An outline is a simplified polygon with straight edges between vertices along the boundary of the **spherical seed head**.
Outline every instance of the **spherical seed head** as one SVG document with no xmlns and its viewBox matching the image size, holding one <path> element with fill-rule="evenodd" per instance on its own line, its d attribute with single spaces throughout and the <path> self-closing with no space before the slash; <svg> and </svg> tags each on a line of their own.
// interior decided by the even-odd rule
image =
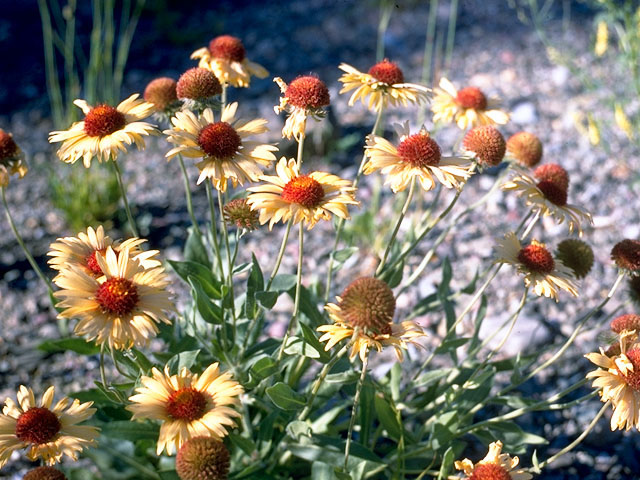
<svg viewBox="0 0 640 480">
<path fill-rule="evenodd" d="M 298 204 L 308 208 L 312 208 L 318 206 L 322 201 L 325 194 L 322 185 L 316 180 L 310 176 L 302 175 L 292 179 L 285 185 L 281 194 L 282 199 L 289 202 Z"/>
<path fill-rule="evenodd" d="M 545 199 L 558 206 L 564 206 L 567 204 L 568 192 L 552 180 L 543 180 L 537 183 L 537 187 L 544 195 Z"/>
<path fill-rule="evenodd" d="M 556 257 L 566 266 L 572 269 L 576 278 L 584 278 L 590 271 L 594 263 L 594 256 L 592 248 L 585 242 L 581 240 L 572 238 L 564 240 L 558 244 L 556 252 Z"/>
<path fill-rule="evenodd" d="M 567 171 L 562 167 L 560 165 L 551 163 L 552 164 L 539 165 L 534 171 L 534 176 L 540 181 L 544 180 L 553 182 L 560 188 L 568 192 L 569 184 L 569 177 Z"/>
<path fill-rule="evenodd" d="M 239 135 L 235 129 L 227 122 L 217 122 L 208 125 L 201 130 L 197 140 L 199 145 L 206 154 L 213 157 L 221 159 L 228 159 L 234 157 L 242 143 Z"/>
<path fill-rule="evenodd" d="M 466 87 L 458 91 L 455 101 L 461 107 L 466 109 L 483 110 L 487 109 L 487 99 L 483 92 L 478 87 Z"/>
<path fill-rule="evenodd" d="M 257 229 L 259 225 L 259 216 L 257 211 L 253 211 L 245 198 L 235 199 L 226 204 L 223 209 L 225 219 L 227 223 L 234 224 L 238 228 L 251 231 Z"/>
<path fill-rule="evenodd" d="M 533 167 L 540 162 L 543 154 L 543 148 L 542 143 L 537 136 L 529 132 L 521 131 L 511 136 L 507 141 L 507 149 L 516 159 L 519 163 L 528 167 Z"/>
<path fill-rule="evenodd" d="M 23 478 L 23 480 L 67 480 L 67 477 L 60 471 L 52 467 L 46 466 L 42 466 L 31 470 L 27 472 Z"/>
<path fill-rule="evenodd" d="M 103 273 L 101 268 L 97 260 L 96 255 L 100 255 L 104 253 L 104 249 L 100 251 L 95 251 L 93 252 L 85 258 L 85 263 L 87 268 L 93 273 L 97 275 L 102 275 Z"/>
<path fill-rule="evenodd" d="M 173 392 L 167 400 L 166 411 L 172 418 L 191 421 L 201 418 L 206 411 L 207 402 L 207 398 L 204 393 L 197 390 L 191 387 L 186 387 Z"/>
<path fill-rule="evenodd" d="M 611 252 L 611 258 L 619 268 L 631 271 L 632 272 L 636 272 L 640 270 L 640 241 L 637 240 L 625 239 L 615 245 Z"/>
<path fill-rule="evenodd" d="M 316 109 L 329 105 L 330 101 L 330 96 L 329 91 L 325 83 L 315 76 L 300 76 L 293 80 L 288 86 L 285 92 L 285 96 L 290 104 L 296 107 Z"/>
<path fill-rule="evenodd" d="M 97 302 L 105 313 L 115 314 L 120 316 L 130 314 L 138 304 L 139 298 L 136 286 L 129 279 L 113 277 L 107 280 L 98 287 L 95 296 Z"/>
<path fill-rule="evenodd" d="M 547 274 L 553 271 L 555 264 L 554 260 L 550 252 L 542 245 L 537 243 L 533 243 L 523 248 L 522 248 L 518 254 L 518 261 L 526 267 L 529 271 L 538 273 Z"/>
<path fill-rule="evenodd" d="M 178 100 L 177 91 L 177 82 L 171 78 L 167 77 L 161 77 L 153 80 L 146 86 L 144 93 L 144 99 L 148 102 L 152 103 L 157 111 L 163 111 L 167 109 L 167 107 Z"/>
<path fill-rule="evenodd" d="M 402 70 L 397 65 L 395 62 L 391 62 L 387 59 L 373 65 L 369 70 L 368 73 L 379 81 L 391 85 L 404 83 L 404 78 Z"/>
<path fill-rule="evenodd" d="M 183 444 L 179 450 L 176 457 L 176 471 L 181 480 L 226 480 L 230 465 L 230 454 L 224 443 L 210 437 L 194 437 Z"/>
<path fill-rule="evenodd" d="M 630 299 L 636 306 L 640 308 L 640 276 L 631 276 L 628 281 L 628 294 Z"/>
<path fill-rule="evenodd" d="M 616 333 L 620 333 L 625 330 L 634 331 L 640 331 L 640 316 L 635 314 L 626 314 L 617 317 L 611 321 L 611 330 Z"/>
<path fill-rule="evenodd" d="M 435 166 L 439 164 L 441 157 L 441 150 L 436 141 L 431 138 L 427 133 L 418 133 L 408 137 L 399 144 L 397 148 L 398 154 L 404 162 L 418 168 L 430 166 Z"/>
<path fill-rule="evenodd" d="M 54 439 L 61 428 L 61 424 L 58 418 L 53 412 L 46 408 L 42 407 L 33 407 L 20 415 L 16 421 L 15 434 L 21 441 L 32 444 L 38 445 L 46 443 Z"/>
<path fill-rule="evenodd" d="M 626 352 L 626 356 L 629 360 L 633 366 L 633 371 L 627 371 L 623 374 L 620 375 L 624 380 L 627 384 L 630 387 L 637 392 L 640 392 L 640 348 L 633 348 Z"/>
<path fill-rule="evenodd" d="M 466 134 L 463 140 L 463 144 L 464 148 L 474 153 L 481 165 L 490 166 L 498 165 L 502 160 L 506 151 L 506 143 L 501 133 L 494 127 L 490 125 L 485 125 L 473 128 Z"/>
<path fill-rule="evenodd" d="M 18 147 L 13 139 L 12 135 L 5 132 L 4 130 L 0 129 L 0 164 L 5 160 L 11 159 L 17 155 L 18 151 Z"/>
<path fill-rule="evenodd" d="M 208 99 L 222 93 L 222 87 L 217 77 L 210 71 L 203 68 L 196 67 L 188 70 L 182 74 L 177 83 L 176 88 L 177 97 L 181 99 L 202 100 Z"/>
<path fill-rule="evenodd" d="M 389 334 L 395 310 L 396 301 L 392 291 L 384 281 L 370 277 L 362 277 L 349 284 L 341 294 L 339 306 L 346 321 L 353 326 L 368 329 L 377 334 Z"/>
<path fill-rule="evenodd" d="M 212 57 L 218 59 L 222 59 L 237 62 L 241 62 L 245 59 L 246 53 L 245 47 L 240 39 L 236 37 L 228 35 L 222 35 L 211 40 L 209 44 L 209 50 Z"/>
<path fill-rule="evenodd" d="M 469 480 L 511 480 L 511 477 L 508 471 L 502 466 L 498 464 L 494 463 L 480 463 L 475 466 Z"/>
<path fill-rule="evenodd" d="M 102 137 L 113 133 L 123 128 L 126 124 L 126 120 L 124 114 L 120 112 L 115 108 L 104 103 L 93 108 L 86 114 L 84 121 L 84 130 L 87 135 L 93 137 Z"/>
</svg>

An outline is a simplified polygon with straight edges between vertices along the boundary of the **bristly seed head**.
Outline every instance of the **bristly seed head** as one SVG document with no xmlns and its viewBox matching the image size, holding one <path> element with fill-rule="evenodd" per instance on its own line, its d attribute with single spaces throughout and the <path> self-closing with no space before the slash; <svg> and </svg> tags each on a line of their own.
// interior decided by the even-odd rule
<svg viewBox="0 0 640 480">
<path fill-rule="evenodd" d="M 561 207 L 567 205 L 567 199 L 568 195 L 567 191 L 553 181 L 551 180 L 543 180 L 537 183 L 537 187 L 544 195 L 545 199 L 556 205 Z"/>
<path fill-rule="evenodd" d="M 229 35 L 222 35 L 211 40 L 209 44 L 209 52 L 213 58 L 227 60 L 235 62 L 242 62 L 246 56 L 246 51 L 242 42 L 239 38 Z"/>
<path fill-rule="evenodd" d="M 625 239 L 616 244 L 611 251 L 611 258 L 619 268 L 632 272 L 636 272 L 640 271 L 640 240 Z"/>
<path fill-rule="evenodd" d="M 177 97 L 181 99 L 200 100 L 206 100 L 222 93 L 222 85 L 216 76 L 210 71 L 203 68 L 196 67 L 188 70 L 182 74 L 177 83 L 176 90 Z"/>
<path fill-rule="evenodd" d="M 0 129 L 0 165 L 3 161 L 12 159 L 17 155 L 18 151 L 18 147 L 13 139 L 12 135 L 8 134 L 4 130 Z"/>
<path fill-rule="evenodd" d="M 633 366 L 633 371 L 627 371 L 624 375 L 620 371 L 620 376 L 630 388 L 637 392 L 640 392 L 640 348 L 633 348 L 626 352 L 626 356 L 629 360 Z"/>
<path fill-rule="evenodd" d="M 389 85 L 400 84 L 404 83 L 404 78 L 402 70 L 397 65 L 395 62 L 391 62 L 387 59 L 384 60 L 372 66 L 368 71 L 369 75 L 373 76 L 377 81 L 385 83 Z"/>
<path fill-rule="evenodd" d="M 466 150 L 474 153 L 479 163 L 484 166 L 495 166 L 499 164 L 504 157 L 506 150 L 506 143 L 501 133 L 493 125 L 485 125 L 471 129 L 465 136 L 463 140 L 463 145 Z"/>
<path fill-rule="evenodd" d="M 526 267 L 529 271 L 537 273 L 547 274 L 552 272 L 555 266 L 555 264 L 552 254 L 542 245 L 537 243 L 533 243 L 523 248 L 522 248 L 518 254 L 518 261 Z"/>
<path fill-rule="evenodd" d="M 197 141 L 199 145 L 206 154 L 212 157 L 220 159 L 228 159 L 234 157 L 242 143 L 241 138 L 235 129 L 228 122 L 217 122 L 206 126 L 200 131 Z"/>
<path fill-rule="evenodd" d="M 230 224 L 234 225 L 238 228 L 250 231 L 257 229 L 259 225 L 259 215 L 257 211 L 251 210 L 246 198 L 241 198 L 232 200 L 225 205 L 223 209 L 225 221 Z"/>
<path fill-rule="evenodd" d="M 230 466 L 230 455 L 228 450 L 222 442 L 211 437 L 194 437 L 182 445 L 177 454 L 176 459 L 176 471 L 181 480 L 226 480 Z"/>
<path fill-rule="evenodd" d="M 146 101 L 154 104 L 155 110 L 161 112 L 167 109 L 167 107 L 178 100 L 177 91 L 177 83 L 174 79 L 167 77 L 161 77 L 153 80 L 146 86 L 143 97 Z"/>
<path fill-rule="evenodd" d="M 20 415 L 16 421 L 15 434 L 17 438 L 26 443 L 37 445 L 45 444 L 53 440 L 61 428 L 61 424 L 58 418 L 53 412 L 46 408 L 42 407 L 33 407 Z"/>
<path fill-rule="evenodd" d="M 311 177 L 306 175 L 302 175 L 292 179 L 285 185 L 281 194 L 282 199 L 291 203 L 296 203 L 308 208 L 313 208 L 318 206 L 322 201 L 325 195 L 323 187 L 318 181 Z"/>
<path fill-rule="evenodd" d="M 316 109 L 328 106 L 330 102 L 330 96 L 329 91 L 325 83 L 315 76 L 302 76 L 298 77 L 291 82 L 286 89 L 285 96 L 290 104 L 296 107 L 307 109 L 307 108 Z"/>
<path fill-rule="evenodd" d="M 24 476 L 22 480 L 68 480 L 64 473 L 52 467 L 46 466 L 42 466 L 31 470 L 27 472 Z"/>
<path fill-rule="evenodd" d="M 560 165 L 551 163 L 538 166 L 533 172 L 536 179 L 540 181 L 544 180 L 553 182 L 560 188 L 568 192 L 569 184 L 569 177 L 567 171 L 562 167 Z"/>
<path fill-rule="evenodd" d="M 85 264 L 88 269 L 93 273 L 97 275 L 101 275 L 104 273 L 101 268 L 97 260 L 96 255 L 103 255 L 105 251 L 104 249 L 99 251 L 95 250 L 89 255 L 85 259 Z"/>
<path fill-rule="evenodd" d="M 93 137 L 101 137 L 112 134 L 117 131 L 125 127 L 126 123 L 125 115 L 109 105 L 103 104 L 92 108 L 86 115 L 84 121 L 84 130 L 87 135 Z"/>
<path fill-rule="evenodd" d="M 616 317 L 611 323 L 611 330 L 616 333 L 620 333 L 626 330 L 631 331 L 640 331 L 640 316 L 635 314 L 627 314 Z"/>
<path fill-rule="evenodd" d="M 118 278 L 114 277 L 108 279 L 98 287 L 95 296 L 97 302 L 105 313 L 113 314 L 121 316 L 128 315 L 134 310 L 138 303 L 139 297 L 136 286 L 130 280 L 123 278 Z"/>
<path fill-rule="evenodd" d="M 455 101 L 461 107 L 466 109 L 483 110 L 487 109 L 487 99 L 483 92 L 479 88 L 470 86 L 472 87 L 465 87 L 458 91 Z"/>
<path fill-rule="evenodd" d="M 384 281 L 371 277 L 362 277 L 349 284 L 340 296 L 339 306 L 345 319 L 350 325 L 367 329 L 376 334 L 391 334 L 391 324 L 395 311 L 396 302 L 392 291 Z"/>
<path fill-rule="evenodd" d="M 204 393 L 197 390 L 191 387 L 185 387 L 171 393 L 167 400 L 166 407 L 166 413 L 175 419 L 190 421 L 196 420 L 200 418 L 205 414 L 207 405 L 207 399 Z"/>
<path fill-rule="evenodd" d="M 543 145 L 539 138 L 535 135 L 529 132 L 521 131 L 511 136 L 507 141 L 507 149 L 519 163 L 530 168 L 534 167 L 536 165 L 541 161 L 543 153 Z"/>
<path fill-rule="evenodd" d="M 558 244 L 556 252 L 556 257 L 566 266 L 572 269 L 576 278 L 580 279 L 585 277 L 590 271 L 594 263 L 594 254 L 592 248 L 585 242 L 578 239 L 571 238 L 564 240 Z"/>
<path fill-rule="evenodd" d="M 409 136 L 399 144 L 397 148 L 398 154 L 403 161 L 414 167 L 419 168 L 430 166 L 437 166 L 441 158 L 441 150 L 437 142 L 430 137 L 426 132 L 422 132 Z"/>
<path fill-rule="evenodd" d="M 507 470 L 502 466 L 498 464 L 494 463 L 478 463 L 474 468 L 469 480 L 511 480 L 511 476 Z"/>
</svg>

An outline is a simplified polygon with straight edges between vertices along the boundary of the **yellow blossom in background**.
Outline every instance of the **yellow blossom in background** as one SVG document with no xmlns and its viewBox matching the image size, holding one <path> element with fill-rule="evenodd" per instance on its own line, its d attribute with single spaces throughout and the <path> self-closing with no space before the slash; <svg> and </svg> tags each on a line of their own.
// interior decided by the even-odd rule
<svg viewBox="0 0 640 480">
<path fill-rule="evenodd" d="M 522 469 L 516 469 L 520 459 L 516 456 L 512 457 L 502 452 L 503 444 L 499 440 L 490 444 L 488 452 L 484 459 L 480 460 L 475 464 L 469 459 L 465 459 L 454 463 L 455 468 L 464 472 L 466 479 L 481 480 L 487 479 L 504 480 L 508 479 L 515 480 L 529 480 L 534 477 Z"/>
<path fill-rule="evenodd" d="M 608 27 L 606 21 L 600 21 L 597 26 L 596 40 L 594 50 L 596 56 L 600 57 L 604 55 L 608 47 Z"/>
<path fill-rule="evenodd" d="M 619 103 L 616 103 L 614 109 L 614 117 L 617 125 L 625 134 L 630 140 L 633 138 L 633 128 L 631 123 L 629 119 L 625 113 L 622 107 Z"/>
<path fill-rule="evenodd" d="M 601 139 L 600 132 L 599 128 L 592 115 L 588 114 L 587 118 L 588 126 L 588 137 L 591 144 L 595 146 L 599 144 Z"/>
</svg>

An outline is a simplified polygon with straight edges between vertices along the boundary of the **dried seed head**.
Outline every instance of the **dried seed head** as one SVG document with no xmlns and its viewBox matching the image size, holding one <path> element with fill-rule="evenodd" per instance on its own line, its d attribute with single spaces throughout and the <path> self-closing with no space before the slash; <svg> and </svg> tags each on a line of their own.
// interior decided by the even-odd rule
<svg viewBox="0 0 640 480">
<path fill-rule="evenodd" d="M 494 463 L 478 463 L 474 468 L 469 480 L 511 480 L 511 476 L 507 470 L 502 466 L 498 464 Z"/>
<path fill-rule="evenodd" d="M 640 331 L 640 316 L 635 314 L 626 314 L 617 317 L 611 321 L 611 330 L 616 333 L 620 333 L 625 330 L 634 331 Z"/>
<path fill-rule="evenodd" d="M 566 266 L 572 269 L 576 278 L 584 278 L 590 271 L 594 263 L 594 256 L 592 248 L 584 241 L 577 239 L 566 239 L 558 244 L 556 252 L 556 257 Z"/>
<path fill-rule="evenodd" d="M 550 181 L 554 183 L 563 190 L 568 191 L 569 185 L 569 177 L 567 171 L 562 167 L 560 165 L 551 163 L 538 166 L 533 172 L 536 179 L 540 181 Z"/>
<path fill-rule="evenodd" d="M 257 211 L 251 210 L 246 198 L 232 200 L 225 205 L 223 209 L 225 221 L 230 224 L 234 224 L 237 228 L 251 231 L 257 229 L 259 225 L 259 215 Z"/>
<path fill-rule="evenodd" d="M 339 306 L 346 321 L 355 327 L 365 328 L 377 334 L 389 334 L 391 330 L 391 324 L 395 311 L 395 298 L 392 291 L 385 282 L 371 277 L 362 277 L 349 284 L 341 294 Z"/>
<path fill-rule="evenodd" d="M 312 208 L 318 206 L 322 201 L 325 195 L 324 189 L 320 183 L 310 176 L 302 175 L 292 179 L 285 185 L 281 194 L 282 199 L 288 202 L 296 203 L 308 208 Z"/>
<path fill-rule="evenodd" d="M 374 65 L 369 69 L 368 73 L 380 82 L 382 82 L 391 85 L 404 83 L 404 78 L 402 70 L 397 65 L 395 62 L 391 62 L 387 59 L 384 60 Z"/>
<path fill-rule="evenodd" d="M 296 107 L 307 109 L 307 108 L 316 109 L 323 107 L 328 106 L 330 102 L 330 96 L 329 91 L 325 83 L 315 76 L 300 76 L 293 80 L 288 86 L 285 93 L 285 97 L 287 97 L 290 104 Z"/>
<path fill-rule="evenodd" d="M 631 371 L 627 370 L 624 374 L 620 372 L 620 376 L 630 388 L 637 392 L 640 392 L 640 348 L 633 348 L 626 352 L 626 356 L 633 366 L 633 370 Z"/>
<path fill-rule="evenodd" d="M 463 140 L 463 145 L 466 150 L 474 153 L 479 163 L 484 166 L 495 166 L 499 164 L 504 157 L 506 149 L 506 143 L 503 136 L 494 126 L 488 125 L 472 128 L 465 136 Z"/>
<path fill-rule="evenodd" d="M 0 129 L 0 164 L 3 164 L 5 161 L 13 159 L 17 155 L 19 150 L 17 145 L 13 139 L 12 135 Z"/>
<path fill-rule="evenodd" d="M 67 480 L 67 477 L 60 471 L 52 467 L 46 466 L 42 466 L 31 470 L 27 472 L 23 478 L 23 480 Z"/>
<path fill-rule="evenodd" d="M 183 444 L 179 450 L 176 457 L 176 471 L 181 480 L 226 480 L 227 478 L 230 465 L 230 455 L 228 450 L 222 442 L 210 437 L 194 437 Z"/>
<path fill-rule="evenodd" d="M 146 86 L 144 93 L 144 99 L 148 102 L 154 104 L 155 110 L 160 112 L 164 111 L 172 104 L 178 100 L 177 91 L 177 82 L 171 78 L 167 77 L 161 77 L 153 80 Z"/>
<path fill-rule="evenodd" d="M 204 393 L 197 390 L 191 387 L 185 387 L 173 392 L 169 396 L 165 407 L 168 415 L 175 419 L 190 421 L 196 420 L 202 417 L 205 413 L 207 409 L 207 398 Z"/>
<path fill-rule="evenodd" d="M 529 132 L 521 131 L 511 136 L 507 141 L 507 149 L 516 160 L 523 165 L 532 168 L 540 162 L 543 154 L 543 147 L 541 142 L 537 136 Z"/>
<path fill-rule="evenodd" d="M 631 276 L 628 281 L 628 290 L 627 292 L 630 300 L 640 309 L 640 276 Z"/>
<path fill-rule="evenodd" d="M 87 135 L 93 137 L 101 137 L 112 134 L 121 129 L 126 125 L 125 115 L 112 106 L 104 104 L 92 108 L 86 115 L 84 121 L 84 130 Z"/>
<path fill-rule="evenodd" d="M 538 273 L 547 274 L 553 271 L 555 264 L 553 257 L 546 247 L 534 241 L 533 243 L 521 249 L 518 255 L 519 262 L 525 266 L 529 271 Z"/>
<path fill-rule="evenodd" d="M 209 44 L 209 49 L 210 53 L 213 58 L 227 60 L 237 62 L 241 62 L 245 59 L 246 53 L 245 47 L 240 39 L 236 37 L 228 35 L 222 35 L 211 40 Z"/>
<path fill-rule="evenodd" d="M 640 241 L 637 240 L 625 239 L 615 245 L 611 252 L 611 258 L 619 268 L 632 272 L 636 272 L 640 271 Z"/>
<path fill-rule="evenodd" d="M 543 180 L 537 183 L 537 187 L 544 195 L 545 199 L 558 206 L 565 206 L 567 203 L 568 193 L 566 189 L 564 189 L 555 182 L 551 180 Z"/>
<path fill-rule="evenodd" d="M 217 77 L 210 71 L 203 68 L 196 67 L 188 70 L 182 74 L 177 83 L 176 89 L 177 97 L 181 99 L 200 100 L 205 100 L 222 93 L 222 87 Z"/>
<path fill-rule="evenodd" d="M 37 445 L 47 443 L 54 439 L 62 427 L 57 415 L 47 408 L 41 407 L 33 407 L 20 415 L 16 421 L 15 434 L 17 438 L 26 443 Z"/>
<path fill-rule="evenodd" d="M 113 277 L 108 279 L 98 287 L 95 296 L 96 301 L 100 306 L 103 312 L 121 316 L 130 314 L 138 304 L 139 298 L 138 292 L 136 287 L 129 279 Z"/>
<path fill-rule="evenodd" d="M 431 166 L 435 166 L 439 164 L 441 157 L 441 150 L 438 144 L 426 132 L 412 135 L 408 137 L 399 144 L 397 148 L 398 154 L 402 159 L 405 162 L 416 168 Z"/>
<path fill-rule="evenodd" d="M 200 131 L 197 141 L 199 145 L 206 154 L 212 157 L 223 159 L 228 159 L 234 157 L 242 143 L 239 135 L 235 129 L 227 122 L 217 122 L 206 126 Z"/>
<path fill-rule="evenodd" d="M 487 109 L 487 99 L 483 92 L 478 87 L 467 87 L 458 91 L 455 101 L 461 107 L 466 109 L 483 110 Z"/>
</svg>

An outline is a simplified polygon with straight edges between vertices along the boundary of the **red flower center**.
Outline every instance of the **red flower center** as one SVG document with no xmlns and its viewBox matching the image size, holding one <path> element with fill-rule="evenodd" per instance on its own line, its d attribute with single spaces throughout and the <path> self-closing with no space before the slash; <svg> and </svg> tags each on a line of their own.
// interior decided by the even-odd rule
<svg viewBox="0 0 640 480">
<path fill-rule="evenodd" d="M 144 99 L 149 102 L 154 104 L 157 111 L 164 111 L 168 106 L 177 101 L 177 82 L 171 78 L 165 77 L 161 77 L 153 80 L 146 86 L 144 93 Z"/>
<path fill-rule="evenodd" d="M 555 264 L 554 260 L 550 252 L 543 246 L 534 244 L 530 244 L 519 251 L 517 259 L 532 272 L 548 274 L 553 271 Z"/>
<path fill-rule="evenodd" d="M 285 93 L 289 103 L 300 108 L 310 108 L 317 109 L 329 105 L 330 101 L 330 96 L 329 91 L 325 83 L 315 76 L 302 76 L 293 80 L 288 86 Z"/>
<path fill-rule="evenodd" d="M 17 153 L 18 149 L 17 145 L 13 139 L 12 136 L 0 129 L 0 161 L 14 157 Z"/>
<path fill-rule="evenodd" d="M 505 468 L 500 465 L 493 463 L 483 463 L 475 466 L 469 480 L 511 480 L 511 477 L 509 473 Z"/>
<path fill-rule="evenodd" d="M 323 199 L 325 194 L 322 185 L 316 180 L 309 176 L 303 175 L 291 179 L 284 187 L 281 196 L 286 202 L 296 203 L 308 208 L 312 208 L 318 206 Z"/>
<path fill-rule="evenodd" d="M 38 445 L 46 443 L 52 440 L 61 429 L 61 424 L 57 416 L 47 408 L 41 407 L 34 407 L 21 414 L 17 419 L 15 433 L 18 438 L 24 442 Z"/>
<path fill-rule="evenodd" d="M 136 286 L 130 281 L 124 278 L 110 278 L 99 286 L 95 296 L 98 303 L 104 312 L 119 315 L 126 315 L 132 312 L 138 303 L 139 297 Z"/>
<path fill-rule="evenodd" d="M 486 97 L 480 89 L 476 87 L 466 87 L 458 91 L 456 98 L 456 103 L 461 107 L 466 109 L 485 110 L 487 107 L 487 101 Z"/>
<path fill-rule="evenodd" d="M 236 37 L 228 35 L 222 35 L 211 40 L 209 44 L 209 50 L 212 57 L 218 59 L 231 60 L 229 61 L 240 62 L 245 59 L 246 51 L 241 40 Z"/>
<path fill-rule="evenodd" d="M 475 153 L 477 159 L 480 164 L 487 166 L 497 166 L 502 160 L 506 151 L 506 143 L 501 133 L 493 125 L 484 125 L 473 128 L 467 133 L 463 139 L 463 144 L 464 148 L 471 152 Z"/>
<path fill-rule="evenodd" d="M 640 240 L 624 239 L 616 244 L 611 251 L 611 257 L 619 268 L 625 269 L 633 272 L 640 270 Z"/>
<path fill-rule="evenodd" d="M 205 100 L 222 93 L 222 85 L 214 73 L 204 68 L 195 67 L 188 70 L 181 75 L 176 85 L 176 94 L 178 98 L 196 100 Z"/>
<path fill-rule="evenodd" d="M 557 164 L 545 164 L 537 167 L 534 171 L 534 175 L 539 181 L 546 180 L 553 181 L 557 186 L 567 191 L 569 187 L 569 177 L 567 172 L 564 168 Z"/>
<path fill-rule="evenodd" d="M 198 143 L 204 152 L 210 156 L 221 159 L 226 159 L 234 157 L 241 145 L 241 138 L 234 128 L 229 123 L 223 122 L 218 122 L 208 125 L 201 130 L 198 136 Z"/>
<path fill-rule="evenodd" d="M 99 251 L 95 250 L 89 255 L 85 259 L 85 263 L 87 268 L 93 273 L 97 275 L 102 275 L 103 272 L 96 258 L 97 253 L 101 255 L 104 253 L 104 249 Z"/>
<path fill-rule="evenodd" d="M 169 397 L 167 401 L 166 408 L 167 413 L 173 418 L 182 420 L 191 421 L 201 418 L 205 414 L 207 403 L 207 399 L 204 393 L 197 390 L 191 387 L 186 387 L 173 392 Z"/>
<path fill-rule="evenodd" d="M 538 189 L 543 193 L 545 198 L 552 203 L 559 206 L 565 206 L 567 203 L 567 190 L 562 188 L 562 187 L 552 180 L 541 180 L 537 185 Z"/>
<path fill-rule="evenodd" d="M 376 64 L 371 67 L 368 72 L 371 75 L 378 81 L 391 85 L 402 83 L 404 83 L 404 78 L 402 70 L 394 63 L 386 59 Z"/>
<path fill-rule="evenodd" d="M 428 135 L 423 133 L 418 133 L 408 137 L 399 144 L 397 148 L 398 154 L 403 161 L 414 167 L 418 167 L 435 166 L 439 164 L 441 157 L 441 150 L 437 142 Z"/>
<path fill-rule="evenodd" d="M 633 366 L 633 372 L 627 372 L 626 375 L 622 375 L 622 377 L 629 386 L 634 390 L 640 392 L 640 348 L 634 348 L 626 352 L 627 357 Z"/>
<path fill-rule="evenodd" d="M 371 330 L 374 334 L 391 334 L 391 323 L 393 319 L 396 305 L 395 298 L 391 289 L 385 282 L 371 277 L 362 277 L 354 281 L 347 286 L 341 295 L 340 308 L 344 317 L 348 323 L 355 327 L 357 326 Z"/>
<path fill-rule="evenodd" d="M 625 330 L 640 330 L 640 316 L 635 314 L 625 314 L 615 318 L 611 323 L 611 330 L 616 333 L 620 333 Z"/>
<path fill-rule="evenodd" d="M 125 115 L 115 108 L 108 105 L 98 105 L 90 110 L 86 115 L 84 121 L 84 130 L 87 135 L 93 137 L 100 137 L 109 135 L 123 128 L 126 124 Z"/>
</svg>

